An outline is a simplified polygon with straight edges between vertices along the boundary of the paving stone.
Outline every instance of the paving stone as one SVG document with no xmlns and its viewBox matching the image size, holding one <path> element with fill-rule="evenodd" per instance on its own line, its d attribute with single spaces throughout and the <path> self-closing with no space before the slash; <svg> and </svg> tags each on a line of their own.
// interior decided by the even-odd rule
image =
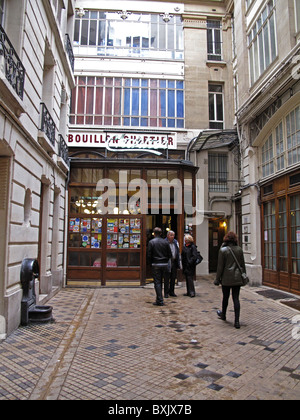
<svg viewBox="0 0 300 420">
<path fill-rule="evenodd" d="M 222 296 L 221 288 L 214 286 L 212 276 L 205 276 L 196 282 L 196 296 L 193 300 L 184 298 L 185 287 L 176 288 L 177 299 L 167 299 L 165 307 L 157 308 L 151 304 L 156 299 L 153 285 L 142 288 L 103 288 L 93 289 L 85 288 L 63 289 L 49 301 L 54 313 L 55 323 L 21 327 L 6 340 L 0 343 L 0 400 L 35 399 L 78 400 L 115 400 L 136 399 L 177 400 L 232 399 L 236 400 L 259 399 L 300 399 L 300 341 L 292 338 L 292 318 L 300 312 L 280 303 L 271 293 L 264 297 L 256 292 L 261 288 L 252 289 L 248 286 L 241 290 L 241 330 L 233 328 L 234 316 L 231 300 L 229 305 L 226 322 L 219 320 L 215 310 L 220 307 Z"/>
</svg>

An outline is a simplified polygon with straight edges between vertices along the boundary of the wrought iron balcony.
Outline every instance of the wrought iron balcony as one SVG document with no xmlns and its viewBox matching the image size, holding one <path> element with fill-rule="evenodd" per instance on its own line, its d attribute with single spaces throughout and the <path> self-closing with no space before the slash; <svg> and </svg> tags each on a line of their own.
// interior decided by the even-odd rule
<svg viewBox="0 0 300 420">
<path fill-rule="evenodd" d="M 56 127 L 54 121 L 51 116 L 45 104 L 41 102 L 41 126 L 40 130 L 46 135 L 53 147 L 54 145 L 55 147 L 55 137 Z"/>
<path fill-rule="evenodd" d="M 63 136 L 60 133 L 59 135 L 59 154 L 58 152 L 59 157 L 61 157 L 67 166 L 70 167 L 70 161 L 68 155 L 68 147 Z"/>
<path fill-rule="evenodd" d="M 24 88 L 25 75 L 26 71 L 14 48 L 9 39 L 2 26 L 0 24 L 0 57 L 2 56 L 4 59 L 4 69 L 6 78 L 21 100 L 23 100 Z"/>
<path fill-rule="evenodd" d="M 68 34 L 66 34 L 65 37 L 65 45 L 66 49 L 73 72 L 74 72 L 74 65 L 75 59 L 74 57 L 72 45 Z"/>
</svg>

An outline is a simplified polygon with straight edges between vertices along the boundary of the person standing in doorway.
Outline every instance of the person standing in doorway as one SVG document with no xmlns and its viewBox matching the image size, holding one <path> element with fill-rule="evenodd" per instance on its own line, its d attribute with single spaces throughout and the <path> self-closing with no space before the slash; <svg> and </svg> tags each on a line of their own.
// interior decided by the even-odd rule
<svg viewBox="0 0 300 420">
<path fill-rule="evenodd" d="M 172 256 L 171 250 L 169 244 L 161 237 L 162 231 L 160 227 L 156 227 L 153 232 L 154 232 L 154 238 L 149 242 L 147 252 L 147 258 L 149 263 L 152 267 L 152 271 L 154 282 L 154 286 L 156 293 L 156 302 L 154 302 L 154 305 L 163 306 L 164 304 L 162 292 L 162 283 L 164 278 L 165 280 L 168 276 L 168 263 Z"/>
<path fill-rule="evenodd" d="M 177 269 L 181 269 L 181 263 L 179 247 L 178 241 L 175 238 L 175 232 L 171 230 L 167 234 L 167 238 L 165 239 L 168 243 L 170 247 L 172 255 L 171 259 L 169 262 L 169 266 L 168 275 L 166 279 L 163 280 L 165 281 L 164 288 L 164 293 L 166 299 L 170 296 L 177 297 L 175 293 L 175 281 L 177 277 Z"/>
<path fill-rule="evenodd" d="M 195 246 L 193 237 L 191 235 L 187 234 L 184 239 L 185 244 L 182 253 L 182 259 L 183 273 L 186 278 L 186 282 L 187 292 L 185 296 L 195 297 L 195 292 L 194 279 L 197 257 L 197 247 Z"/>
<path fill-rule="evenodd" d="M 243 250 L 237 245 L 237 235 L 233 232 L 228 232 L 224 238 L 224 242 L 219 251 L 216 278 L 214 282 L 215 285 L 222 285 L 223 298 L 222 303 L 222 311 L 218 309 L 217 314 L 221 320 L 226 321 L 226 313 L 230 295 L 230 291 L 232 291 L 232 297 L 234 306 L 235 320 L 234 324 L 235 328 L 240 328 L 240 303 L 239 299 L 240 289 L 243 284 L 241 272 L 238 263 L 245 274 L 246 272 Z M 236 259 L 235 261 L 234 255 Z"/>
</svg>

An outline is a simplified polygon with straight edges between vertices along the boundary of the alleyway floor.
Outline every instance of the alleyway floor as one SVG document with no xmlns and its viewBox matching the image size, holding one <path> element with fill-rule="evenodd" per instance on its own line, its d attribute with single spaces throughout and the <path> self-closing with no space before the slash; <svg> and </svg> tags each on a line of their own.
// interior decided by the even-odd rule
<svg viewBox="0 0 300 420">
<path fill-rule="evenodd" d="M 60 291 L 47 303 L 53 306 L 54 323 L 21 327 L 0 344 L 0 400 L 91 400 L 195 400 L 300 399 L 300 312 L 258 292 L 267 289 L 246 287 L 241 290 L 241 329 L 233 328 L 234 315 L 231 299 L 226 322 L 219 320 L 215 314 L 221 303 L 221 288 L 214 286 L 212 278 L 207 275 L 196 282 L 196 298 L 184 297 L 185 287 L 176 288 L 177 298 L 168 298 L 164 307 L 152 306 L 156 296 L 152 284 L 142 288 L 67 288 Z"/>
</svg>

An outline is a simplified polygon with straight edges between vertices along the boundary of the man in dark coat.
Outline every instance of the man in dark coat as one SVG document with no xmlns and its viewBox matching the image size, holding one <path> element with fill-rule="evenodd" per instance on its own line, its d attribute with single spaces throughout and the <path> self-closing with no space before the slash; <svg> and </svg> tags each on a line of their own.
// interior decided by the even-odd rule
<svg viewBox="0 0 300 420">
<path fill-rule="evenodd" d="M 169 262 L 169 269 L 167 279 L 163 280 L 165 281 L 164 288 L 165 298 L 170 297 L 168 296 L 176 297 L 175 290 L 175 281 L 177 277 L 177 269 L 181 269 L 181 260 L 178 241 L 175 238 L 175 232 L 171 230 L 167 234 L 167 238 L 165 239 L 169 244 L 171 250 L 172 256 Z"/>
<path fill-rule="evenodd" d="M 154 286 L 156 293 L 156 302 L 154 302 L 155 305 L 162 306 L 164 305 L 162 293 L 162 282 L 164 278 L 167 278 L 168 274 L 168 267 L 169 259 L 171 259 L 172 255 L 170 247 L 167 242 L 163 239 L 161 237 L 162 232 L 160 228 L 156 227 L 153 232 L 154 232 L 154 238 L 149 242 L 147 252 L 147 257 L 148 261 L 152 266 L 152 271 L 154 282 Z"/>
</svg>

